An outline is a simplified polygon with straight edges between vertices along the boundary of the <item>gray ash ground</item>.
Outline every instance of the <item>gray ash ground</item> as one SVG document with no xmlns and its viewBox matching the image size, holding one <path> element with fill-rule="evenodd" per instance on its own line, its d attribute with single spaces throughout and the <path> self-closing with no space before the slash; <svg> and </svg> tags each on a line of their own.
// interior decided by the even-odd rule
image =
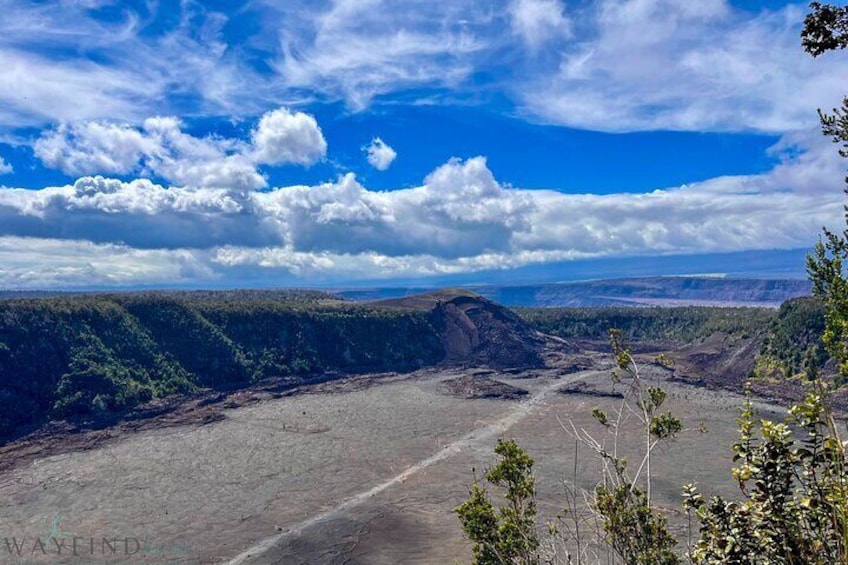
<svg viewBox="0 0 848 565">
<path fill-rule="evenodd" d="M 544 519 L 558 514 L 564 506 L 562 481 L 574 479 L 581 488 L 592 490 L 601 467 L 594 454 L 576 446 L 564 428 L 572 425 L 601 435 L 605 431 L 590 415 L 594 408 L 609 410 L 621 401 L 599 393 L 611 390 L 608 357 L 584 352 L 578 357 L 563 351 L 548 357 L 549 368 L 520 372 L 439 367 L 406 374 L 363 375 L 284 391 L 260 388 L 195 399 L 176 410 L 150 419 L 104 429 L 31 438 L 3 447 L 0 458 L 0 532 L 33 536 L 42 535 L 58 515 L 62 532 L 84 537 L 110 535 L 145 537 L 152 543 L 143 563 L 226 564 L 241 554 L 244 564 L 304 563 L 411 564 L 471 562 L 471 554 L 452 509 L 466 497 L 474 468 L 480 471 L 494 463 L 493 447 L 497 436 L 515 437 L 535 459 L 540 510 Z M 645 377 L 662 381 L 669 392 L 667 407 L 683 417 L 688 432 L 659 451 L 653 462 L 655 500 L 667 509 L 670 522 L 683 533 L 685 516 L 679 511 L 681 486 L 696 481 L 708 495 L 736 496 L 729 446 L 737 439 L 736 420 L 742 398 L 734 393 L 672 381 L 673 372 L 648 366 Z M 51 555 L 35 562 L 86 564 L 125 562 L 119 559 Z M 780 416 L 781 408 L 760 403 L 761 417 Z M 584 367 L 594 359 L 596 370 L 573 372 L 576 366 Z M 636 428 L 621 443 L 639 442 Z M 503 395 L 520 397 L 504 403 Z"/>
</svg>

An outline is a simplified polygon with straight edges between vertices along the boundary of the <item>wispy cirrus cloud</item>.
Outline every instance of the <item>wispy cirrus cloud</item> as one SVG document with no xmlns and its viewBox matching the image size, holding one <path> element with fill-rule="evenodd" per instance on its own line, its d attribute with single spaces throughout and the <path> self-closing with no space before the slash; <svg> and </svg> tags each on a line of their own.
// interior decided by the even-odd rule
<svg viewBox="0 0 848 565">
<path fill-rule="evenodd" d="M 511 20 L 511 27 L 514 33 L 521 37 L 525 44 L 532 49 L 536 49 L 553 39 L 569 39 L 572 34 L 572 24 L 569 18 L 564 13 L 566 7 L 558 0 L 513 0 L 509 7 L 509 12 Z"/>
<path fill-rule="evenodd" d="M 212 10 L 197 2 L 130 4 L 47 1 L 37 3 L 3 0 L 4 19 L 0 23 L 0 129 L 104 119 L 138 124 L 149 115 L 256 117 L 273 107 L 311 101 L 343 101 L 354 111 L 365 109 L 375 101 L 479 100 L 481 96 L 503 96 L 532 120 L 603 131 L 675 130 L 690 131 L 757 131 L 778 133 L 810 127 L 816 122 L 810 107 L 835 105 L 844 89 L 842 53 L 812 61 L 800 48 L 798 36 L 805 9 L 803 3 L 750 11 L 733 6 L 728 0 L 598 0 L 590 3 L 542 0 L 427 2 L 420 0 L 326 0 L 318 2 L 253 2 L 236 9 Z"/>
<path fill-rule="evenodd" d="M 800 3 L 772 9 L 742 10 L 726 0 L 687 1 L 683 0 L 601 0 L 589 3 L 561 3 L 555 0 L 518 0 L 508 3 L 460 1 L 448 4 L 423 4 L 417 0 L 394 3 L 390 10 L 383 1 L 353 2 L 341 0 L 289 12 L 279 18 L 282 53 L 275 64 L 283 83 L 334 99 L 344 99 L 354 110 L 366 107 L 376 97 L 407 93 L 411 89 L 441 89 L 447 96 L 475 98 L 482 90 L 507 95 L 530 119 L 580 128 L 614 132 L 660 130 L 782 133 L 811 127 L 817 120 L 811 108 L 836 106 L 845 87 L 840 73 L 845 54 L 837 54 L 814 61 L 800 49 L 799 34 L 806 7 Z M 485 83 L 476 82 L 479 76 L 489 77 Z"/>
<path fill-rule="evenodd" d="M 492 40 L 485 31 L 493 22 L 493 5 L 466 1 L 437 3 L 414 0 L 391 4 L 383 0 L 337 0 L 328 3 L 312 4 L 295 3 L 297 10 L 285 10 L 280 19 L 281 53 L 273 65 L 285 86 L 316 92 L 324 98 L 345 100 L 352 109 L 360 110 L 368 106 L 375 97 L 416 88 L 438 88 L 450 90 L 461 87 L 475 70 L 477 58 L 484 55 Z"/>
<path fill-rule="evenodd" d="M 275 99 L 276 105 L 290 101 L 269 83 L 242 52 L 227 43 L 222 30 L 231 17 L 227 14 L 206 9 L 198 2 L 160 3 L 69 2 L 62 0 L 50 0 L 38 3 L 2 0 L 0 4 L 4 16 L 0 21 L 0 130 L 37 126 L 54 123 L 104 119 L 137 123 L 146 116 L 160 114 L 218 115 L 228 113 L 247 116 L 262 113 Z"/>
<path fill-rule="evenodd" d="M 609 131 L 669 130 L 692 131 L 756 131 L 778 133 L 807 128 L 816 123 L 815 106 L 829 108 L 838 102 L 847 87 L 840 70 L 846 62 L 842 53 L 814 61 L 799 46 L 799 33 L 806 7 L 797 5 L 751 13 L 734 8 L 725 0 L 686 1 L 682 0 L 602 0 L 591 9 L 594 32 L 562 50 L 560 64 L 553 76 L 534 76 L 517 87 L 529 113 L 549 122 L 581 128 Z"/>
</svg>

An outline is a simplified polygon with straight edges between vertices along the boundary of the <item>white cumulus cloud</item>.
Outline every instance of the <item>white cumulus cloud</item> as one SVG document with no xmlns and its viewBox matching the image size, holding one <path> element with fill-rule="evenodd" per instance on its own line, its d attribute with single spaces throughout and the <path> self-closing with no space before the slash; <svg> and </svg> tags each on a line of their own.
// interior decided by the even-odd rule
<svg viewBox="0 0 848 565">
<path fill-rule="evenodd" d="M 14 171 L 12 165 L 5 161 L 5 159 L 0 155 L 0 175 L 9 174 Z"/>
<path fill-rule="evenodd" d="M 397 152 L 390 146 L 378 137 L 373 139 L 364 149 L 367 155 L 367 160 L 370 165 L 378 170 L 383 171 L 387 170 L 397 157 Z"/>
<path fill-rule="evenodd" d="M 158 151 L 158 144 L 136 128 L 127 124 L 118 124 L 90 121 L 72 125 L 64 124 L 42 135 L 33 146 L 35 154 L 45 166 L 58 169 L 70 175 L 87 174 L 97 172 L 108 174 L 125 174 L 135 171 L 139 166 L 142 159 Z"/>
<path fill-rule="evenodd" d="M 250 141 L 216 136 L 197 137 L 183 131 L 183 125 L 179 119 L 172 117 L 155 117 L 146 119 L 140 127 L 128 124 L 92 121 L 61 125 L 42 134 L 33 146 L 35 154 L 45 165 L 72 175 L 145 173 L 178 185 L 197 187 L 214 187 L 247 190 L 267 187 L 267 181 L 257 166 L 264 164 L 274 165 L 287 163 L 303 165 L 312 164 L 326 153 L 326 142 L 316 120 L 310 115 L 281 108 L 264 114 L 252 134 Z"/>
<path fill-rule="evenodd" d="M 387 191 L 368 190 L 350 173 L 333 182 L 310 186 L 287 186 L 257 193 L 216 187 L 165 186 L 143 179 L 128 182 L 100 177 L 83 177 L 74 184 L 37 190 L 2 188 L 0 192 L 0 286 L 38 285 L 39 276 L 54 267 L 63 273 L 61 285 L 75 279 L 87 284 L 148 284 L 211 280 L 241 284 L 272 279 L 296 283 L 455 274 L 585 258 L 707 253 L 811 247 L 822 225 L 837 226 L 842 219 L 842 164 L 830 142 L 813 131 L 785 136 L 773 150 L 780 163 L 764 174 L 722 177 L 646 193 L 576 194 L 508 187 L 497 181 L 483 157 L 449 161 L 431 172 L 420 186 Z M 88 251 L 97 259 L 90 270 L 83 255 Z M 169 131 L 168 123 L 157 123 L 150 131 Z"/>
<path fill-rule="evenodd" d="M 0 285 L 5 288 L 40 288 L 83 288 L 154 284 L 162 284 L 167 281 L 179 281 L 185 283 L 207 284 L 218 276 L 205 257 L 199 253 L 182 250 L 139 250 L 120 244 L 97 244 L 86 241 L 2 236 L 0 240 Z M 33 261 L 33 257 L 38 257 L 38 261 Z"/>
<path fill-rule="evenodd" d="M 316 162 L 326 154 L 327 144 L 315 118 L 302 112 L 292 112 L 284 107 L 264 114 L 252 135 L 254 150 L 253 157 L 257 163 L 273 165 L 290 164 L 310 165 Z"/>
</svg>

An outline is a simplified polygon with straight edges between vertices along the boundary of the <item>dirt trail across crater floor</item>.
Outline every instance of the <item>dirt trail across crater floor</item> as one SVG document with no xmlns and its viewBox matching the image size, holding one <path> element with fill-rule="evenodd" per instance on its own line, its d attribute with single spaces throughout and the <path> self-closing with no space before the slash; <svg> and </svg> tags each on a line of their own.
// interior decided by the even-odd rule
<svg viewBox="0 0 848 565">
<path fill-rule="evenodd" d="M 577 458 L 572 438 L 561 429 L 561 422 L 570 422 L 597 435 L 603 432 L 590 414 L 595 406 L 609 411 L 621 401 L 607 371 L 591 370 L 537 383 L 526 402 L 508 404 L 509 410 L 460 437 L 428 457 L 407 467 L 394 476 L 288 527 L 246 550 L 233 559 L 217 561 L 231 565 L 310 565 L 314 563 L 333 565 L 371 565 L 463 563 L 470 562 L 470 544 L 463 538 L 453 508 L 466 497 L 472 468 L 483 469 L 493 462 L 492 448 L 498 435 L 514 437 L 535 457 L 539 507 L 544 520 L 561 512 L 563 500 L 562 484 L 575 469 L 577 486 L 591 492 L 599 475 L 597 457 L 581 445 Z M 663 370 L 649 370 L 650 378 L 664 380 L 669 394 L 668 407 L 683 417 L 688 429 L 675 443 L 662 447 L 654 464 L 657 501 L 667 514 L 672 528 L 681 539 L 686 539 L 685 517 L 680 510 L 681 486 L 693 480 L 704 487 L 704 493 L 734 498 L 739 490 L 732 478 L 729 446 L 738 437 L 735 422 L 742 396 L 672 383 Z M 762 417 L 780 418 L 784 411 L 781 407 L 758 401 L 754 405 Z M 639 429 L 625 430 L 625 445 L 637 445 Z M 526 380 L 512 383 L 526 386 Z M 627 452 L 628 459 L 638 455 Z"/>
<path fill-rule="evenodd" d="M 438 451 L 431 456 L 408 467 L 396 475 L 369 489 L 359 493 L 330 509 L 289 527 L 280 534 L 262 541 L 228 562 L 228 565 L 238 565 L 257 562 L 267 551 L 288 538 L 300 535 L 306 529 L 321 522 L 328 521 L 337 517 L 346 511 L 359 505 L 393 486 L 403 483 L 415 474 L 471 447 L 483 443 L 490 444 L 497 435 L 502 434 L 525 417 L 550 394 L 566 385 L 582 380 L 596 372 L 589 371 L 575 374 L 549 384 L 518 405 L 510 412 L 498 420 L 468 433 Z"/>
<path fill-rule="evenodd" d="M 330 540 L 346 539 L 346 531 L 334 537 L 326 524 L 353 523 L 390 493 L 413 497 L 418 495 L 407 487 L 422 474 L 446 463 L 461 467 L 462 475 L 448 479 L 445 490 L 421 502 L 424 508 L 439 500 L 427 519 L 452 528 L 455 519 L 450 511 L 471 465 L 484 466 L 495 436 L 550 399 L 555 388 L 579 378 L 567 369 L 552 367 L 513 374 L 488 370 L 491 380 L 529 391 L 523 401 L 494 398 L 458 398 L 444 389 L 446 381 L 480 373 L 472 368 L 425 369 L 407 375 L 366 375 L 320 384 L 278 395 L 264 389 L 241 392 L 183 409 L 189 415 L 213 410 L 221 416 L 197 422 L 193 416 L 183 425 L 169 412 L 164 428 L 151 421 L 136 429 L 110 428 L 106 439 L 99 441 L 101 431 L 61 434 L 9 447 L 1 458 L 15 463 L 0 468 L 0 543 L 6 534 L 32 540 L 50 535 L 52 523 L 69 535 L 86 539 L 118 536 L 140 541 L 138 558 L 146 563 L 210 564 L 226 562 L 279 532 L 290 537 L 285 550 L 295 550 L 319 532 Z M 99 554 L 82 556 L 50 554 L 38 562 L 61 564 L 110 564 L 125 561 Z M 300 551 L 294 561 L 274 559 L 272 563 L 325 563 L 324 559 Z M 0 547 L 0 563 L 25 563 Z M 409 538 L 431 543 L 413 527 Z M 430 562 L 429 554 L 417 562 Z M 66 437 L 76 441 L 63 446 Z M 383 516 L 392 521 L 390 509 Z"/>
<path fill-rule="evenodd" d="M 593 355 L 580 364 L 589 368 L 575 372 L 575 359 L 563 358 L 547 368 L 513 372 L 455 368 L 427 369 L 404 375 L 367 375 L 315 385 L 278 397 L 267 390 L 246 391 L 188 410 L 187 416 L 215 409 L 221 417 L 179 425 L 147 425 L 134 430 L 117 430 L 108 441 L 36 449 L 0 471 L 0 544 L 4 536 L 48 536 L 55 525 L 61 532 L 83 537 L 120 536 L 143 541 L 136 563 L 202 565 L 240 563 L 246 565 L 382 565 L 469 562 L 471 552 L 452 510 L 466 497 L 472 468 L 483 470 L 495 460 L 492 449 L 498 435 L 514 437 L 535 458 L 540 518 L 551 518 L 563 507 L 562 480 L 574 470 L 581 488 L 592 490 L 598 475 L 598 459 L 590 452 L 577 454 L 572 440 L 559 424 L 567 421 L 598 434 L 605 433 L 591 415 L 593 407 L 610 410 L 620 402 L 620 389 L 610 379 L 605 357 Z M 670 523 L 680 525 L 680 488 L 689 481 L 704 485 L 705 493 L 734 497 L 738 489 L 731 476 L 730 446 L 737 438 L 738 395 L 671 381 L 671 372 L 648 368 L 646 378 L 664 382 L 669 393 L 668 408 L 682 416 L 689 431 L 661 450 L 655 462 L 657 502 L 668 508 Z M 444 383 L 479 376 L 528 392 L 522 399 L 458 398 Z M 129 563 L 113 556 L 50 555 L 35 562 L 66 565 Z M 778 416 L 779 408 L 761 403 L 762 417 Z M 0 563 L 23 564 L 27 559 L 9 559 L 0 545 Z M 622 445 L 637 443 L 636 429 L 626 431 Z M 701 423 L 710 433 L 698 433 Z"/>
</svg>

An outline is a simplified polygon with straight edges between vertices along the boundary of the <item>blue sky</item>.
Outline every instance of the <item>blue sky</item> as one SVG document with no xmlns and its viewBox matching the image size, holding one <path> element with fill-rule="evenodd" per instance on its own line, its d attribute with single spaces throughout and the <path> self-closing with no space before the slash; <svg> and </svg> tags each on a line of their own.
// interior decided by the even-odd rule
<svg viewBox="0 0 848 565">
<path fill-rule="evenodd" d="M 832 144 L 818 134 L 815 108 L 837 106 L 848 89 L 844 52 L 813 59 L 803 53 L 798 38 L 806 4 L 776 1 L 678 0 L 523 0 L 432 2 L 421 0 L 365 0 L 210 2 L 0 0 L 0 277 L 2 288 L 302 286 L 563 280 L 604 276 L 717 272 L 748 276 L 801 276 L 800 251 L 812 246 L 822 225 L 840 226 L 843 167 Z"/>
</svg>

